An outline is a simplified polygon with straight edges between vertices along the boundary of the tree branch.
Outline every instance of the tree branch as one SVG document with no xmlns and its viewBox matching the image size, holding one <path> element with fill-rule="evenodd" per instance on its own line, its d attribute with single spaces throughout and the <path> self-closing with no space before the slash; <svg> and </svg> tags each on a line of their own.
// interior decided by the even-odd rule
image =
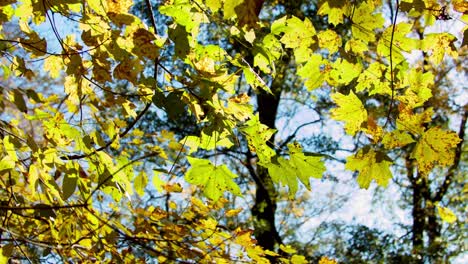
<svg viewBox="0 0 468 264">
<path fill-rule="evenodd" d="M 99 148 L 96 149 L 90 153 L 87 154 L 75 155 L 62 156 L 61 159 L 64 160 L 74 160 L 89 157 L 97 153 L 98 152 L 103 150 L 110 146 L 117 138 L 118 137 L 114 136 L 113 139 L 108 142 L 103 146 Z M 125 136 L 136 124 L 143 116 L 148 110 L 151 105 L 151 103 L 147 103 L 145 107 L 138 115 L 134 120 L 126 129 L 126 130 L 119 134 L 119 138 L 121 138 Z"/>
<path fill-rule="evenodd" d="M 283 143 L 279 146 L 279 150 L 280 150 L 285 146 L 293 139 L 294 139 L 299 130 L 304 127 L 308 125 L 314 124 L 319 122 L 323 120 L 322 119 L 318 119 L 310 122 L 305 123 L 297 127 L 294 132 L 285 139 Z"/>
<path fill-rule="evenodd" d="M 58 205 L 50 205 L 40 204 L 40 205 L 17 207 L 6 206 L 0 205 L 0 210 L 18 211 L 19 210 L 54 210 L 72 208 L 86 207 L 89 205 L 87 204 L 82 204 L 62 205 L 64 206 Z"/>
</svg>

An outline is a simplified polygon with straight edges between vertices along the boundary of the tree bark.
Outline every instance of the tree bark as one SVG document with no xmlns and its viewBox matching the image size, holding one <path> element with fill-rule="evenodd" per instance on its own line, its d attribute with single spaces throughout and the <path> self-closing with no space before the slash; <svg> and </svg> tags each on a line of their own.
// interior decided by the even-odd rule
<svg viewBox="0 0 468 264">
<path fill-rule="evenodd" d="M 413 254 L 419 259 L 421 259 L 422 264 L 423 250 L 424 252 L 423 234 L 425 227 L 425 216 L 423 204 L 423 198 L 421 190 L 417 185 L 413 189 L 413 206 L 412 213 L 413 221 L 412 230 L 412 234 Z"/>
<path fill-rule="evenodd" d="M 444 263 L 443 257 L 444 255 L 443 246 L 440 239 L 441 233 L 441 227 L 438 221 L 435 204 L 430 203 L 432 204 L 427 207 L 427 213 L 428 219 L 427 230 L 429 246 L 428 247 L 428 251 L 430 259 L 436 263 Z"/>
<path fill-rule="evenodd" d="M 414 171 L 414 164 L 411 159 L 409 155 L 406 158 L 406 166 L 407 176 L 411 183 L 411 188 L 413 192 L 412 198 L 412 216 L 413 220 L 412 229 L 412 252 L 415 257 L 415 260 L 420 260 L 416 262 L 422 263 L 423 261 L 422 257 L 423 257 L 424 246 L 423 235 L 425 227 L 424 197 L 423 196 L 421 183 L 423 182 L 419 174 L 415 175 Z"/>
<path fill-rule="evenodd" d="M 258 179 L 256 192 L 255 203 L 252 209 L 252 215 L 254 219 L 254 233 L 259 245 L 268 250 L 274 250 L 276 244 L 282 242 L 275 225 L 275 215 L 277 207 L 277 192 L 267 169 L 260 166 L 257 166 L 256 172 Z M 273 94 L 269 94 L 263 91 L 260 92 L 257 96 L 258 109 L 260 122 L 271 128 L 275 128 L 275 124 L 280 95 L 280 91 L 279 87 L 272 87 Z M 268 142 L 269 146 L 274 148 L 274 134 Z"/>
</svg>

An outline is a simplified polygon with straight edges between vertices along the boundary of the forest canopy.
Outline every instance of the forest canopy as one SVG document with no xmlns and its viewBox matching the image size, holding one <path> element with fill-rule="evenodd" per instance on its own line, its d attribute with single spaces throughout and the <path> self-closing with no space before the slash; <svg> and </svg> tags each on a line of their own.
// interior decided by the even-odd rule
<svg viewBox="0 0 468 264">
<path fill-rule="evenodd" d="M 467 1 L 403 0 L 317 0 L 123 0 L 8 0 L 0 2 L 0 263 L 290 263 L 446 263 L 466 259 L 466 169 L 468 158 L 464 141 L 468 110 L 466 87 L 468 40 L 468 5 Z M 357 191 L 372 196 L 363 221 L 349 221 L 334 217 L 353 210 Z M 370 221 L 385 222 L 388 228 L 379 228 Z"/>
</svg>

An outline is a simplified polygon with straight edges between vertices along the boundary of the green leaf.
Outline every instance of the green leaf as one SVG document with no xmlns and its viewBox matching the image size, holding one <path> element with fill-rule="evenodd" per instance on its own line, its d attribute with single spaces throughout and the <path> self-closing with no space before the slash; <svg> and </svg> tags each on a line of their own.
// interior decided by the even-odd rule
<svg viewBox="0 0 468 264">
<path fill-rule="evenodd" d="M 374 6 L 370 2 L 364 2 L 359 5 L 354 11 L 352 20 L 353 20 L 352 26 L 351 28 L 353 36 L 356 39 L 362 40 L 365 43 L 371 42 L 375 41 L 375 35 L 374 30 L 380 28 L 384 25 L 384 19 L 381 13 L 374 14 L 369 10 L 375 10 Z"/>
<path fill-rule="evenodd" d="M 76 174 L 73 174 L 65 173 L 62 184 L 62 196 L 63 200 L 67 200 L 70 196 L 72 196 L 75 191 L 77 186 L 77 182 L 78 178 Z"/>
<path fill-rule="evenodd" d="M 288 144 L 290 160 L 280 157 L 275 161 L 264 166 L 268 168 L 270 175 L 275 183 L 279 183 L 289 187 L 289 191 L 290 197 L 293 197 L 296 193 L 298 189 L 298 178 L 310 191 L 310 185 L 309 181 L 310 177 L 321 178 L 323 173 L 327 169 L 319 156 L 306 156 L 302 151 L 302 149 L 298 143 L 291 143 L 293 144 Z"/>
<path fill-rule="evenodd" d="M 162 193 L 164 189 L 163 188 L 164 184 L 165 186 L 165 182 L 159 176 L 160 171 L 153 170 L 153 177 L 152 179 L 153 185 L 158 192 Z"/>
<path fill-rule="evenodd" d="M 209 160 L 190 157 L 187 158 L 192 167 L 185 173 L 185 178 L 187 182 L 200 186 L 203 190 L 204 195 L 211 200 L 216 201 L 223 195 L 224 191 L 228 191 L 237 196 L 242 196 L 239 186 L 232 180 L 237 177 L 237 176 L 228 169 L 226 165 L 216 166 L 212 164 Z"/>
<path fill-rule="evenodd" d="M 21 112 L 27 112 L 27 108 L 26 103 L 23 96 L 23 93 L 16 89 L 14 89 L 13 92 L 14 99 L 14 103 Z"/>
<path fill-rule="evenodd" d="M 135 178 L 134 181 L 134 185 L 135 191 L 140 197 L 144 195 L 145 193 L 145 187 L 147 186 L 148 180 L 146 173 L 145 173 L 143 169 Z"/>
<path fill-rule="evenodd" d="M 405 60 L 405 58 L 402 52 L 408 53 L 412 50 L 418 46 L 419 40 L 406 37 L 406 35 L 410 34 L 412 30 L 412 25 L 408 23 L 399 23 L 393 29 L 393 26 L 389 26 L 384 32 L 382 36 L 379 40 L 377 47 L 377 53 L 381 56 L 390 59 L 390 47 L 392 47 L 392 55 L 393 65 L 396 65 L 400 63 Z M 392 39 L 392 46 L 389 44 Z"/>
<path fill-rule="evenodd" d="M 378 185 L 383 186 L 387 186 L 388 180 L 392 178 L 392 174 L 389 167 L 393 162 L 384 154 L 373 150 L 368 148 L 365 148 L 358 151 L 358 153 L 347 158 L 347 161 L 345 167 L 346 169 L 354 171 L 360 171 L 357 180 L 360 187 L 367 189 L 372 181 L 372 179 L 376 181 Z"/>
<path fill-rule="evenodd" d="M 209 22 L 208 17 L 202 13 L 196 12 L 195 13 L 189 0 L 178 0 L 173 4 L 160 6 L 159 9 L 160 13 L 169 16 L 173 18 L 176 23 L 184 27 L 187 32 L 191 32 L 193 28 L 197 27 L 203 22 Z"/>
<path fill-rule="evenodd" d="M 332 118 L 345 122 L 345 129 L 348 134 L 353 135 L 360 130 L 362 123 L 367 120 L 367 112 L 360 99 L 355 95 L 353 91 L 350 91 L 349 95 L 345 95 L 340 93 L 332 94 L 332 98 L 339 107 L 334 109 L 331 112 Z"/>
<path fill-rule="evenodd" d="M 337 84 L 342 85 L 346 85 L 356 78 L 360 75 L 362 71 L 362 67 L 360 63 L 352 63 L 345 59 L 338 58 L 333 64 L 332 69 L 327 77 L 329 77 L 328 81 L 332 86 Z"/>
<path fill-rule="evenodd" d="M 267 127 L 266 125 L 260 123 L 258 115 L 257 115 L 244 124 L 246 125 L 239 130 L 246 135 L 249 144 L 249 148 L 252 152 L 256 152 L 259 158 L 260 162 L 265 164 L 269 163 L 271 158 L 275 155 L 275 151 L 265 143 L 270 140 L 272 136 L 276 131 Z"/>
<path fill-rule="evenodd" d="M 298 69 L 297 74 L 301 77 L 305 79 L 305 85 L 309 91 L 317 88 L 322 85 L 325 78 L 325 73 L 322 73 L 320 69 L 324 63 L 320 54 L 312 54 L 305 65 Z"/>
<path fill-rule="evenodd" d="M 272 24 L 271 29 L 272 33 L 278 35 L 284 33 L 280 40 L 284 44 L 286 48 L 296 49 L 302 46 L 309 46 L 316 42 L 313 37 L 316 33 L 314 26 L 308 18 L 303 21 L 298 18 L 294 16 L 288 19 L 283 18 L 276 21 Z"/>
<path fill-rule="evenodd" d="M 229 135 L 226 133 L 221 134 L 217 131 L 212 131 L 211 135 L 207 135 L 203 130 L 200 137 L 194 136 L 187 136 L 179 142 L 184 144 L 190 148 L 188 153 L 190 154 L 194 152 L 199 148 L 207 150 L 212 150 L 218 147 L 222 147 L 229 148 L 234 145 L 231 140 L 227 136 Z"/>
<path fill-rule="evenodd" d="M 345 0 L 321 0 L 320 2 L 319 0 L 319 5 L 318 14 L 323 16 L 326 15 L 328 16 L 328 22 L 336 26 L 337 25 L 344 22 L 344 16 L 347 15 L 351 8 L 350 3 L 352 2 Z"/>
</svg>

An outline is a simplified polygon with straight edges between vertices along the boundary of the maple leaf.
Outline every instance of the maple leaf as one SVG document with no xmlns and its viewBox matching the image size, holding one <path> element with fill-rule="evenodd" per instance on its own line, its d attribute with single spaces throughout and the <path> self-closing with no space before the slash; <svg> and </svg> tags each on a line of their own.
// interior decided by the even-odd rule
<svg viewBox="0 0 468 264">
<path fill-rule="evenodd" d="M 432 97 L 432 92 L 430 87 L 434 84 L 434 75 L 430 72 L 424 72 L 422 69 L 412 68 L 409 73 L 404 76 L 404 83 L 408 85 L 409 87 L 403 95 L 397 97 L 398 100 L 404 103 L 411 108 L 415 108 L 423 105 L 428 99 Z"/>
<path fill-rule="evenodd" d="M 327 49 L 328 49 L 330 55 L 338 51 L 342 44 L 342 40 L 340 36 L 334 31 L 329 29 L 329 30 L 322 31 L 318 33 L 317 38 L 318 36 L 319 44 L 320 48 Z"/>
<path fill-rule="evenodd" d="M 242 28 L 245 24 L 248 28 L 255 27 L 258 21 L 259 21 L 258 16 L 264 1 L 265 0 L 224 0 L 224 19 L 231 19 L 237 17 L 237 24 Z"/>
<path fill-rule="evenodd" d="M 327 81 L 332 85 L 340 84 L 345 85 L 349 84 L 352 80 L 359 76 L 362 70 L 362 67 L 360 63 L 352 63 L 345 59 L 338 58 L 332 65 L 332 69 L 329 74 Z"/>
<path fill-rule="evenodd" d="M 320 2 L 319 0 L 319 5 L 318 14 L 323 16 L 324 15 L 328 15 L 328 22 L 336 26 L 337 25 L 344 22 L 344 17 L 349 11 L 351 6 L 350 5 L 351 1 L 339 0 L 325 1 L 321 0 Z"/>
<path fill-rule="evenodd" d="M 200 137 L 194 136 L 187 136 L 179 142 L 184 144 L 190 148 L 188 153 L 190 154 L 194 152 L 199 148 L 207 150 L 212 150 L 218 147 L 224 147 L 229 148 L 233 146 L 232 142 L 228 137 L 227 133 L 221 133 L 214 131 L 209 135 L 202 131 Z"/>
<path fill-rule="evenodd" d="M 444 57 L 446 53 L 454 58 L 457 58 L 458 54 L 457 50 L 454 43 L 457 39 L 456 37 L 448 33 L 434 33 L 425 35 L 422 44 L 422 50 L 433 53 L 428 57 L 430 61 L 435 64 L 440 64 Z"/>
<path fill-rule="evenodd" d="M 455 152 L 454 148 L 461 140 L 454 131 L 446 131 L 438 127 L 433 127 L 423 133 L 416 146 L 411 156 L 417 160 L 420 172 L 426 175 L 433 169 L 436 164 L 442 167 L 452 165 L 454 160 Z"/>
<path fill-rule="evenodd" d="M 108 12 L 117 13 L 115 14 L 123 13 L 127 13 L 129 9 L 133 4 L 133 1 L 129 0 L 117 0 L 119 1 L 113 0 L 107 0 Z"/>
<path fill-rule="evenodd" d="M 297 74 L 300 76 L 305 79 L 305 85 L 308 90 L 312 90 L 317 88 L 321 86 L 324 80 L 324 76 L 321 72 L 320 67 L 324 64 L 322 60 L 322 56 L 318 54 L 312 54 L 305 65 L 298 69 Z"/>
<path fill-rule="evenodd" d="M 346 169 L 354 171 L 359 171 L 359 174 L 357 178 L 357 181 L 360 187 L 367 189 L 372 181 L 372 179 L 376 181 L 378 185 L 383 186 L 387 186 L 388 180 L 392 178 L 392 174 L 389 167 L 393 162 L 383 153 L 374 151 L 374 150 L 367 147 L 358 151 L 358 153 L 347 158 L 347 161 L 345 167 Z"/>
<path fill-rule="evenodd" d="M 190 157 L 186 157 L 192 166 L 185 175 L 186 182 L 197 185 L 202 186 L 204 195 L 211 200 L 216 201 L 221 197 L 224 191 L 228 191 L 238 196 L 242 196 L 239 186 L 232 180 L 237 177 L 237 176 L 228 169 L 226 165 L 214 166 L 209 160 Z"/>
<path fill-rule="evenodd" d="M 408 23 L 400 23 L 394 26 L 389 26 L 384 32 L 382 36 L 379 40 L 377 47 L 377 52 L 380 56 L 384 57 L 389 58 L 390 54 L 390 47 L 392 47 L 392 55 L 393 65 L 396 65 L 406 60 L 402 52 L 409 52 L 417 46 L 419 42 L 419 40 L 406 37 L 406 35 L 410 34 L 412 29 L 412 25 Z M 389 41 L 393 40 L 391 44 Z"/>
<path fill-rule="evenodd" d="M 236 119 L 240 121 L 244 121 L 250 117 L 252 116 L 253 108 L 253 107 L 250 103 L 249 105 L 250 97 L 246 94 L 244 93 L 240 95 L 233 97 L 228 100 L 227 106 L 225 109 L 226 113 L 230 114 Z"/>
<path fill-rule="evenodd" d="M 384 19 L 380 13 L 376 14 L 371 14 L 373 13 L 368 11 L 375 9 L 371 2 L 364 2 L 359 5 L 359 7 L 355 9 L 352 18 L 353 22 L 351 30 L 354 38 L 362 40 L 366 43 L 375 41 L 375 34 L 373 34 L 375 29 L 380 28 L 384 25 Z"/>
<path fill-rule="evenodd" d="M 290 159 L 288 160 L 282 157 L 280 157 L 274 162 L 265 165 L 267 168 L 274 182 L 286 185 L 289 189 L 290 197 L 294 196 L 298 189 L 298 178 L 305 185 L 307 189 L 310 189 L 309 177 L 321 178 L 323 173 L 326 169 L 322 161 L 320 156 L 306 156 L 302 151 L 300 145 L 296 143 L 288 144 Z"/>
<path fill-rule="evenodd" d="M 353 91 L 350 91 L 349 95 L 345 95 L 340 93 L 332 94 L 332 98 L 339 107 L 334 109 L 331 112 L 332 118 L 345 122 L 345 129 L 348 134 L 353 135 L 360 130 L 362 123 L 367 120 L 367 112 L 360 99 L 355 95 Z"/>
<path fill-rule="evenodd" d="M 272 24 L 271 29 L 272 34 L 278 35 L 284 33 L 280 40 L 284 44 L 286 48 L 290 48 L 294 49 L 298 48 L 302 46 L 309 46 L 315 42 L 313 38 L 316 34 L 315 28 L 310 20 L 306 18 L 304 21 L 294 16 L 291 18 L 287 19 L 284 17 L 276 21 Z"/>
<path fill-rule="evenodd" d="M 365 90 L 369 91 L 369 95 L 382 94 L 391 95 L 391 89 L 388 81 L 382 78 L 382 75 L 384 75 L 386 70 L 387 70 L 387 66 L 379 62 L 375 62 L 370 64 L 368 68 L 360 74 L 357 80 L 357 84 L 355 88 L 357 92 L 365 91 Z"/>
<path fill-rule="evenodd" d="M 250 151 L 256 152 L 261 162 L 266 164 L 270 162 L 271 157 L 275 156 L 275 151 L 264 143 L 271 139 L 271 137 L 275 132 L 275 130 L 269 128 L 265 125 L 260 123 L 258 115 L 252 117 L 252 119 L 245 123 L 245 126 L 240 129 L 243 133 L 247 135 L 247 139 L 249 144 Z"/>
<path fill-rule="evenodd" d="M 396 148 L 398 147 L 402 147 L 408 144 L 415 142 L 413 138 L 407 133 L 403 131 L 399 130 L 396 130 L 385 134 L 382 140 L 382 144 L 383 143 L 385 148 L 390 149 Z"/>
<path fill-rule="evenodd" d="M 434 113 L 432 108 L 429 108 L 424 111 L 425 112 L 414 114 L 412 108 L 405 105 L 401 104 L 399 108 L 400 108 L 400 113 L 396 123 L 397 123 L 397 130 L 407 131 L 415 135 L 420 134 L 424 132 L 424 124 L 430 122 Z"/>
</svg>

